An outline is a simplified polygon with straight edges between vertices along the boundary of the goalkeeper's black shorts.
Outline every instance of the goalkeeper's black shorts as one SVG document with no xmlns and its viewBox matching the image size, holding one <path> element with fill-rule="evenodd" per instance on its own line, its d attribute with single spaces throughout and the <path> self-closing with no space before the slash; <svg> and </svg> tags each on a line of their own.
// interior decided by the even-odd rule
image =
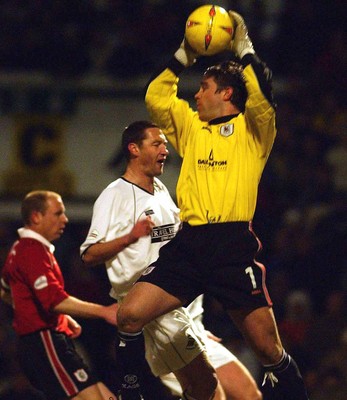
<svg viewBox="0 0 347 400">
<path fill-rule="evenodd" d="M 254 309 L 264 306 L 271 306 L 272 303 L 267 290 L 265 280 L 266 271 L 264 266 L 255 260 L 255 255 L 261 249 L 261 244 L 251 228 L 251 223 L 245 222 L 231 222 L 194 226 L 184 223 L 182 228 L 170 242 L 161 248 L 158 260 L 147 268 L 139 280 L 154 284 L 188 304 L 202 293 L 208 294 L 214 297 L 228 310 L 239 309 Z"/>
</svg>

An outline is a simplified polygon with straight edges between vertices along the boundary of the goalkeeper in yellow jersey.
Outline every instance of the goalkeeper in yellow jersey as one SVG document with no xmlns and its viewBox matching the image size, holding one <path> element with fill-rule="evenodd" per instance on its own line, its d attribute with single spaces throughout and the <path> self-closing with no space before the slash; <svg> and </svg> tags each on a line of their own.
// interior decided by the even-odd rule
<svg viewBox="0 0 347 400">
<path fill-rule="evenodd" d="M 256 260 L 256 255 L 262 245 L 252 229 L 252 221 L 256 207 L 258 186 L 276 135 L 275 112 L 271 86 L 271 72 L 256 55 L 243 18 L 237 13 L 229 11 L 236 24 L 235 35 L 231 49 L 241 62 L 226 61 L 208 68 L 203 75 L 199 89 L 195 96 L 197 111 L 193 111 L 186 100 L 178 98 L 179 73 L 194 63 L 196 56 L 184 41 L 166 68 L 150 82 L 146 95 L 146 104 L 152 118 L 162 129 L 167 138 L 183 160 L 177 186 L 177 199 L 183 225 L 174 239 L 161 248 L 158 260 L 149 267 L 127 295 L 118 312 L 118 327 L 123 341 L 119 352 L 134 354 L 143 326 L 154 319 L 182 305 L 186 305 L 202 293 L 208 293 L 220 302 L 257 356 L 265 371 L 262 389 L 264 399 L 295 400 L 308 400 L 304 383 L 296 363 L 282 346 L 265 280 L 265 267 Z M 208 400 L 213 398 L 214 383 L 208 389 L 186 388 L 184 399 Z M 136 376 L 136 359 L 132 358 L 134 370 L 128 373 Z"/>
</svg>

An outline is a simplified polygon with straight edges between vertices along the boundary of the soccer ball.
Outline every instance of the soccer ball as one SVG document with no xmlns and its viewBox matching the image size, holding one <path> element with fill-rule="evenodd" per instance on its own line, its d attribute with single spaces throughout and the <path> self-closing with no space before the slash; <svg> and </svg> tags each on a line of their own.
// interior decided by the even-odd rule
<svg viewBox="0 0 347 400">
<path fill-rule="evenodd" d="M 200 55 L 206 56 L 210 56 L 226 50 L 230 45 L 233 33 L 233 23 L 227 11 L 222 7 L 215 5 L 204 5 L 194 10 L 189 16 L 186 22 L 185 33 L 185 39 L 194 51 Z"/>
</svg>

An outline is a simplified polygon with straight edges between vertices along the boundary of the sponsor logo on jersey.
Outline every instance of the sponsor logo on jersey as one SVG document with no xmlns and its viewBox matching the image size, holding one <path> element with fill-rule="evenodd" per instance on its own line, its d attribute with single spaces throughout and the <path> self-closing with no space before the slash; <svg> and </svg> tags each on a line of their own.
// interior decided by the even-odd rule
<svg viewBox="0 0 347 400">
<path fill-rule="evenodd" d="M 223 137 L 227 137 L 232 135 L 234 132 L 234 124 L 228 124 L 220 127 L 220 133 Z"/>
<path fill-rule="evenodd" d="M 175 235 L 175 225 L 173 224 L 166 224 L 168 225 L 163 225 L 154 227 L 151 234 L 151 242 L 153 243 L 167 241 L 172 239 Z"/>
<path fill-rule="evenodd" d="M 46 288 L 48 285 L 47 277 L 44 274 L 36 279 L 34 283 L 34 287 L 36 290 L 40 290 Z"/>
<path fill-rule="evenodd" d="M 211 150 L 208 158 L 206 159 L 198 159 L 198 168 L 206 170 L 206 169 L 219 170 L 225 170 L 227 166 L 227 160 L 216 160 L 214 159 L 213 150 Z"/>
<path fill-rule="evenodd" d="M 79 369 L 75 371 L 74 374 L 76 378 L 79 382 L 86 382 L 88 380 L 88 376 L 87 372 L 83 369 Z"/>
</svg>

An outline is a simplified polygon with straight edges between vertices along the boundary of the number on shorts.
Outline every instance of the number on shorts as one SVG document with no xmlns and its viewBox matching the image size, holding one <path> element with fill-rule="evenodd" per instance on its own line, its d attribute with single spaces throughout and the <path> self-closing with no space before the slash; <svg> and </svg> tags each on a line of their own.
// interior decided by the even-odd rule
<svg viewBox="0 0 347 400">
<path fill-rule="evenodd" d="M 250 266 L 245 269 L 245 273 L 248 274 L 251 280 L 251 282 L 254 290 L 255 289 L 257 288 L 257 286 L 255 278 L 253 271 L 253 268 Z"/>
</svg>

